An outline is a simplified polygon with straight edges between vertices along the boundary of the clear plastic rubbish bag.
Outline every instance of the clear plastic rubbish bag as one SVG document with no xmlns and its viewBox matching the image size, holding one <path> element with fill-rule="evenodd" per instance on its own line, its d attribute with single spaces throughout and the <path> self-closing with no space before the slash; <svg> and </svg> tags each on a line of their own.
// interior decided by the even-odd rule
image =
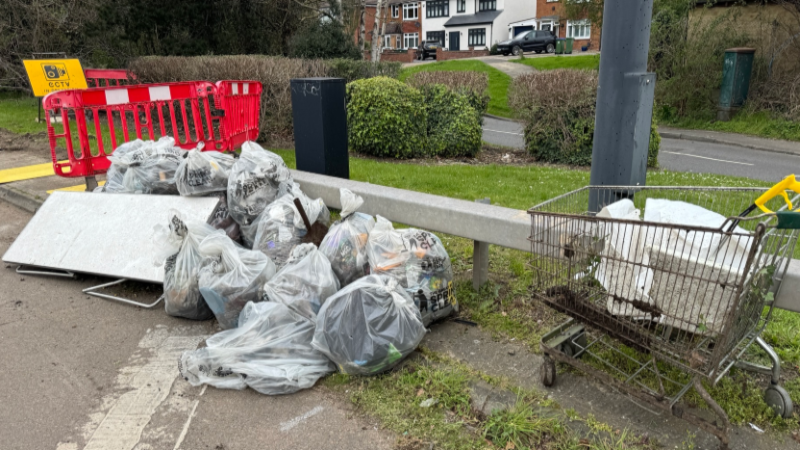
<svg viewBox="0 0 800 450">
<path fill-rule="evenodd" d="M 264 300 L 285 304 L 303 316 L 309 319 L 314 319 L 327 298 L 336 293 L 340 287 L 339 282 L 327 258 L 312 243 L 302 244 L 295 248 L 291 257 L 292 262 L 286 265 L 264 285 Z"/>
<path fill-rule="evenodd" d="M 426 327 L 431 322 L 450 315 L 458 307 L 453 284 L 453 272 L 449 256 L 440 239 L 432 233 L 414 228 L 395 230 L 389 220 L 377 215 L 377 222 L 369 236 L 367 250 L 371 271 L 375 274 L 385 274 L 396 279 L 412 298 L 419 309 Z"/>
<path fill-rule="evenodd" d="M 342 206 L 341 219 L 333 224 L 320 245 L 320 250 L 328 259 L 342 286 L 346 286 L 357 279 L 369 274 L 369 264 L 366 247 L 369 235 L 375 225 L 375 219 L 371 216 L 356 211 L 363 203 L 363 199 L 359 196 L 346 189 L 340 189 L 340 198 Z"/>
<path fill-rule="evenodd" d="M 247 227 L 244 237 L 246 243 L 252 243 L 252 248 L 260 250 L 272 259 L 279 268 L 283 266 L 294 248 L 301 243 L 302 239 L 307 233 L 305 225 L 294 202 L 295 197 L 300 200 L 308 218 L 311 223 L 319 222 L 327 226 L 330 222 L 330 212 L 321 199 L 312 200 L 302 193 L 295 182 L 295 187 L 288 193 L 282 196 L 266 207 L 256 220 L 251 227 Z M 254 236 L 247 235 L 254 230 Z"/>
<path fill-rule="evenodd" d="M 418 309 L 412 300 L 395 279 L 384 275 L 370 275 L 357 280 L 326 300 L 317 317 L 317 326 L 312 345 L 334 361 L 344 373 L 357 375 L 372 375 L 391 369 L 418 346 L 426 332 Z"/>
<path fill-rule="evenodd" d="M 226 192 L 230 171 L 233 166 L 235 159 L 230 155 L 215 151 L 202 152 L 203 144 L 201 143 L 194 149 L 189 151 L 178 167 L 175 177 L 178 192 L 183 196 L 200 196 L 218 192 Z"/>
<path fill-rule="evenodd" d="M 202 241 L 199 247 L 200 254 L 204 258 L 198 277 L 200 291 L 204 299 L 216 316 L 221 327 L 227 329 L 236 327 L 240 311 L 248 301 L 260 302 L 260 294 L 263 286 L 276 272 L 274 264 L 268 257 L 261 252 L 243 249 L 224 234 L 210 236 Z"/>
<path fill-rule="evenodd" d="M 247 141 L 243 144 L 241 154 L 234 164 L 231 170 L 227 187 L 228 205 L 232 216 L 240 225 L 245 226 L 251 225 L 262 211 L 278 197 L 280 183 L 291 182 L 291 176 L 289 170 L 280 156 L 262 148 L 257 143 Z"/>
<path fill-rule="evenodd" d="M 320 352 L 311 346 L 315 327 L 313 322 L 306 319 L 283 304 L 270 302 L 254 303 L 248 302 L 240 314 L 238 328 L 221 332 L 207 339 L 207 347 L 183 353 L 179 360 L 180 375 L 195 387 L 205 383 L 218 388 L 229 389 L 243 389 L 248 386 L 260 393 L 270 395 L 288 394 L 312 387 L 319 378 L 335 370 L 334 365 Z"/>
<path fill-rule="evenodd" d="M 234 221 L 229 212 L 226 195 L 224 193 L 219 196 L 219 201 L 209 221 L 209 224 L 216 229 L 223 230 L 229 238 L 230 238 L 235 242 L 239 243 L 241 239 L 240 225 Z"/>
<path fill-rule="evenodd" d="M 122 159 L 124 155 L 140 148 L 145 145 L 145 141 L 136 138 L 136 140 L 124 143 L 117 147 L 108 158 L 111 163 L 106 173 L 106 181 L 104 185 L 95 188 L 93 192 L 118 193 L 125 192 L 124 180 L 124 176 L 128 166 Z"/>
<path fill-rule="evenodd" d="M 156 141 L 147 141 L 140 147 L 121 156 L 119 162 L 111 157 L 112 163 L 118 163 L 127 167 L 123 179 L 124 193 L 130 193 L 151 194 L 156 195 L 177 195 L 178 191 L 175 182 L 175 173 L 186 152 L 175 145 L 174 139 L 170 137 L 163 137 Z"/>
<path fill-rule="evenodd" d="M 165 312 L 172 316 L 196 320 L 206 320 L 215 316 L 206 303 L 201 294 L 198 284 L 198 274 L 201 264 L 201 257 L 199 251 L 200 242 L 210 235 L 222 232 L 203 222 L 191 220 L 183 220 L 178 212 L 170 212 L 169 226 L 158 225 L 155 229 L 153 240 L 156 258 L 156 267 L 164 265 L 165 274 L 164 283 Z"/>
</svg>

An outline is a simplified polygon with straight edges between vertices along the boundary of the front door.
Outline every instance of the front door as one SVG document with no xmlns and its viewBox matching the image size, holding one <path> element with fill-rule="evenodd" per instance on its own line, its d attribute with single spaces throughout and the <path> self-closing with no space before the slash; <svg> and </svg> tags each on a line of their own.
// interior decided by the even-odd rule
<svg viewBox="0 0 800 450">
<path fill-rule="evenodd" d="M 450 32 L 449 35 L 449 45 L 448 49 L 451 51 L 456 51 L 460 50 L 460 33 L 458 32 Z"/>
</svg>

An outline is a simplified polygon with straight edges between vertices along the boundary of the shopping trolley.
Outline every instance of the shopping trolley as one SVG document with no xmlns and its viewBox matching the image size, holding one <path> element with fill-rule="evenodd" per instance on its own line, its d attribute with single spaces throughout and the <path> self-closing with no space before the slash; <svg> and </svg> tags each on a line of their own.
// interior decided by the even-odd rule
<svg viewBox="0 0 800 450">
<path fill-rule="evenodd" d="M 792 212 L 790 197 L 769 199 L 758 204 L 765 212 L 772 208 L 779 211 L 748 218 L 737 214 L 751 212 L 754 199 L 786 194 L 758 188 L 638 187 L 589 186 L 560 196 L 531 208 L 531 240 L 534 298 L 571 318 L 544 336 L 541 345 L 544 355 L 541 378 L 546 387 L 556 382 L 556 361 L 568 364 L 624 392 L 647 409 L 664 409 L 715 435 L 726 449 L 729 422 L 725 412 L 709 395 L 701 382 L 715 384 L 734 366 L 772 376 L 764 400 L 784 417 L 791 417 L 793 406 L 787 391 L 779 385 L 780 361 L 774 351 L 760 336 L 771 317 L 773 302 L 796 245 L 799 212 Z M 717 226 L 690 226 L 653 219 L 664 200 L 678 200 L 715 212 L 722 223 Z M 679 402 L 692 387 L 718 417 L 715 423 L 696 414 Z M 601 206 L 630 205 L 629 215 L 615 216 L 607 211 L 587 212 L 590 202 Z M 771 360 L 771 367 L 744 361 L 748 348 L 754 343 L 764 351 L 755 356 Z M 799 195 L 792 200 L 797 208 Z"/>
</svg>

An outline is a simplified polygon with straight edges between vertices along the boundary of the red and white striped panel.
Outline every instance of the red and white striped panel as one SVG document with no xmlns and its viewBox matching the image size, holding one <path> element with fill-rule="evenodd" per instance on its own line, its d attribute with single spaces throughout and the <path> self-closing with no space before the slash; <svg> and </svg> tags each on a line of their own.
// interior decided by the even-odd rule
<svg viewBox="0 0 800 450">
<path fill-rule="evenodd" d="M 193 83 L 170 84 L 172 85 L 138 86 L 91 89 L 82 91 L 82 98 L 84 106 L 106 106 L 155 101 L 163 101 L 193 98 Z"/>
<path fill-rule="evenodd" d="M 240 87 L 241 89 L 241 95 L 245 95 L 249 94 L 250 87 L 250 83 L 246 82 L 241 83 L 235 82 L 231 82 L 231 95 L 240 95 Z"/>
</svg>

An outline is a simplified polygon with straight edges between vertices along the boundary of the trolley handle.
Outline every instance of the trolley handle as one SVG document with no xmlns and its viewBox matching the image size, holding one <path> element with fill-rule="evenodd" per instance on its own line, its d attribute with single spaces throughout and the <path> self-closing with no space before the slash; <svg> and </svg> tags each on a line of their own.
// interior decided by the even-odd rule
<svg viewBox="0 0 800 450">
<path fill-rule="evenodd" d="M 773 213 L 772 211 L 765 207 L 766 202 L 779 195 L 783 197 L 788 207 L 788 211 L 792 211 L 794 208 L 786 190 L 791 190 L 800 195 L 800 182 L 797 181 L 795 175 L 793 174 L 788 176 L 782 181 L 775 185 L 755 200 L 754 204 L 765 213 Z"/>
</svg>

